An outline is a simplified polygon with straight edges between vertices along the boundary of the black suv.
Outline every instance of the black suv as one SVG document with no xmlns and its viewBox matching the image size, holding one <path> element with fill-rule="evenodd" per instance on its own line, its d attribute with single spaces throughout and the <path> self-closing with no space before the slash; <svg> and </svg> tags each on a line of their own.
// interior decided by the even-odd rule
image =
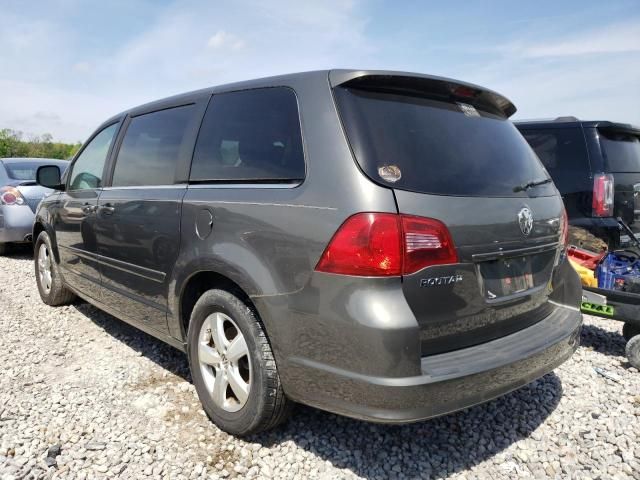
<svg viewBox="0 0 640 480">
<path fill-rule="evenodd" d="M 41 202 L 34 227 L 36 270 L 41 299 L 51 305 L 63 304 L 77 295 L 188 353 L 193 380 L 206 412 L 221 428 L 238 435 L 270 428 L 285 418 L 292 400 L 346 415 L 381 422 L 410 422 L 464 408 L 511 391 L 554 369 L 576 350 L 581 325 L 579 280 L 566 258 L 566 217 L 560 196 L 539 161 L 508 118 L 516 109 L 507 98 L 484 88 L 449 79 L 409 73 L 337 70 L 288 75 L 205 89 L 131 109 L 106 121 L 81 149 L 62 180 L 57 169 L 40 169 L 38 180 L 59 190 Z"/>
<path fill-rule="evenodd" d="M 640 128 L 631 125 L 604 121 L 581 121 L 574 117 L 561 117 L 555 120 L 516 122 L 517 127 L 534 150 L 551 176 L 562 196 L 567 210 L 570 225 L 585 229 L 602 240 L 612 249 L 619 248 L 621 241 L 621 232 L 616 218 L 620 217 L 636 233 L 640 232 Z"/>
</svg>

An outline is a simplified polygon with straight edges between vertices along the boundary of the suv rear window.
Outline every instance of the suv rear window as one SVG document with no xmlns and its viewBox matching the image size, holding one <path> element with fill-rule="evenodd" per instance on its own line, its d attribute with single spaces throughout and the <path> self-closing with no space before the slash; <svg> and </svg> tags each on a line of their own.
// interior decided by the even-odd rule
<svg viewBox="0 0 640 480">
<path fill-rule="evenodd" d="M 548 178 L 547 174 L 534 153 L 515 127 L 507 118 L 461 103 L 451 102 L 440 99 L 344 87 L 338 87 L 335 91 L 336 100 L 343 124 L 356 158 L 364 172 L 375 181 L 396 188 L 424 193 L 465 196 L 527 196 L 523 191 L 518 192 L 516 187 Z M 400 172 L 401 178 L 394 182 L 384 181 L 378 171 L 384 167 L 393 172 Z M 529 190 L 529 194 L 552 195 L 556 192 L 552 185 L 545 184 Z"/>
<path fill-rule="evenodd" d="M 629 172 L 640 172 L 640 140 L 638 136 L 626 133 L 600 129 L 601 141 L 600 143 L 607 167 L 607 171 L 616 173 Z"/>
<path fill-rule="evenodd" d="M 590 168 L 588 154 L 584 136 L 580 127 L 540 129 L 521 130 L 521 132 L 533 149 L 551 176 L 561 193 L 573 193 L 583 191 L 585 180 L 590 176 Z"/>
</svg>

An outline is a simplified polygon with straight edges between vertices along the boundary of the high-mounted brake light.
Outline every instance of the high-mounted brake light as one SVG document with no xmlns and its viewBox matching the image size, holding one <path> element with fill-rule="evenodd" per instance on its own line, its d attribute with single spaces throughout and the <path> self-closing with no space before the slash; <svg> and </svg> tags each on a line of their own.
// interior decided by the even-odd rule
<svg viewBox="0 0 640 480">
<path fill-rule="evenodd" d="M 464 98 L 473 98 L 477 96 L 478 92 L 478 91 L 469 87 L 463 86 L 459 85 L 461 86 L 455 86 L 455 87 L 451 89 L 451 92 L 456 96 Z"/>
<path fill-rule="evenodd" d="M 593 216 L 598 217 L 608 217 L 613 215 L 614 193 L 614 179 L 612 175 L 608 174 L 598 174 L 594 176 L 592 211 Z"/>
<path fill-rule="evenodd" d="M 20 192 L 20 191 L 13 187 L 2 187 L 0 190 L 0 205 L 23 205 L 25 202 L 24 198 Z"/>
<path fill-rule="evenodd" d="M 337 231 L 326 248 L 316 267 L 317 271 L 338 274 L 362 276 L 393 276 L 408 275 L 431 265 L 457 263 L 457 254 L 447 227 L 441 222 L 435 219 L 386 213 L 359 213 L 347 219 Z"/>
</svg>

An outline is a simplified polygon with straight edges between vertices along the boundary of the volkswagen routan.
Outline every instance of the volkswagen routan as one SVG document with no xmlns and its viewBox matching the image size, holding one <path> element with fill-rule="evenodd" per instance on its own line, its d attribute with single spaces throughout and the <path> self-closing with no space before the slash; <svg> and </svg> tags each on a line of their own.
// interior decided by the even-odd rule
<svg viewBox="0 0 640 480">
<path fill-rule="evenodd" d="M 535 154 L 508 118 L 517 110 L 506 97 L 482 87 L 454 80 L 419 74 L 381 71 L 333 70 L 286 75 L 204 89 L 139 106 L 108 119 L 89 137 L 62 178 L 56 169 L 42 167 L 38 174 L 39 183 L 57 190 L 39 205 L 34 226 L 36 278 L 42 301 L 55 307 L 78 297 L 187 353 L 193 381 L 206 414 L 223 430 L 240 436 L 266 430 L 284 421 L 295 402 L 368 421 L 398 423 L 417 421 L 459 410 L 500 396 L 547 374 L 571 356 L 577 346 L 581 324 L 579 280 L 564 256 L 568 224 L 561 197 Z"/>
</svg>

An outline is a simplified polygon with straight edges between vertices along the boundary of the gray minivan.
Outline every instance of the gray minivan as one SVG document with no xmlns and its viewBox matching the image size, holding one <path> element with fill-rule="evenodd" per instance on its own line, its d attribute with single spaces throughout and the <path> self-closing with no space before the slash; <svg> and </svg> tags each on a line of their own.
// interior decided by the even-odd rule
<svg viewBox="0 0 640 480">
<path fill-rule="evenodd" d="M 42 300 L 51 306 L 69 303 L 76 295 L 187 353 L 194 384 L 207 414 L 222 430 L 242 436 L 270 428 L 285 419 L 294 401 L 360 419 L 392 423 L 411 422 L 458 410 L 499 396 L 544 375 L 569 358 L 577 346 L 581 324 L 581 283 L 565 258 L 566 220 L 561 197 L 533 152 L 508 118 L 516 109 L 505 97 L 482 87 L 438 77 L 401 72 L 334 70 L 286 75 L 204 89 L 134 108 L 108 120 L 85 143 L 62 179 L 52 169 L 40 168 L 38 181 L 58 191 L 40 204 L 34 226 L 36 275 Z"/>
</svg>

